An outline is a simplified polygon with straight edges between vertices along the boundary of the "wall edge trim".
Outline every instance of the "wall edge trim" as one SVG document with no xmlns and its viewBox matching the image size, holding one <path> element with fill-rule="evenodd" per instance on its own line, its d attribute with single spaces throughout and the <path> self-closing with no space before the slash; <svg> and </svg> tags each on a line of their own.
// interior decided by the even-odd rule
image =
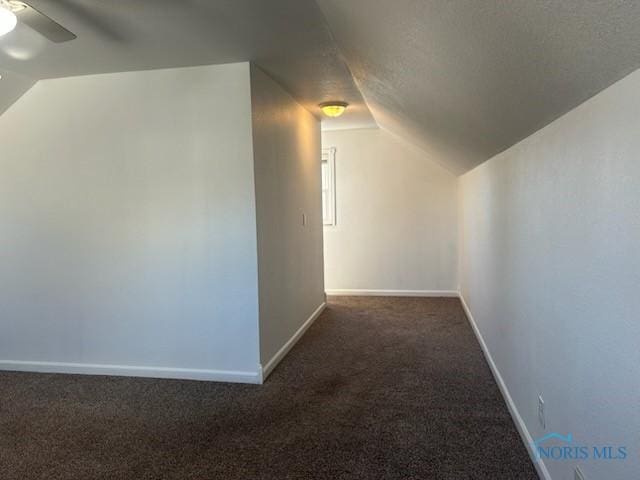
<svg viewBox="0 0 640 480">
<path fill-rule="evenodd" d="M 539 477 L 543 480 L 553 480 L 543 460 L 536 457 L 533 447 L 533 439 L 514 402 L 500 372 L 497 367 L 488 348 L 471 312 L 461 292 L 460 291 L 459 297 L 463 310 L 481 348 L 492 373 L 508 408 L 510 414 L 514 422 L 527 451 Z"/>
<path fill-rule="evenodd" d="M 326 307 L 327 303 L 323 301 L 310 316 L 291 337 L 266 364 L 267 365 L 261 367 L 261 382 L 264 382 L 280 362 L 295 345 L 308 329 L 322 313 Z"/>
<path fill-rule="evenodd" d="M 458 291 L 452 290 L 379 290 L 357 289 L 326 289 L 326 295 L 333 296 L 389 296 L 412 297 L 458 297 L 459 295 Z"/>
<path fill-rule="evenodd" d="M 140 366 L 100 364 L 69 363 L 61 362 L 26 361 L 0 360 L 0 370 L 6 371 L 67 374 L 119 376 L 170 379 L 189 380 L 260 384 L 260 372 L 216 370 L 212 369 L 196 369 Z"/>
</svg>

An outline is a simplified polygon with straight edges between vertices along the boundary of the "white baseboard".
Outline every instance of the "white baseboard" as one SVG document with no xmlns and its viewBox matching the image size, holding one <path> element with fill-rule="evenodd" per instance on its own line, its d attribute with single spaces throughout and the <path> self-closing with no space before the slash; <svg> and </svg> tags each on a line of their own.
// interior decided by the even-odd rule
<svg viewBox="0 0 640 480">
<path fill-rule="evenodd" d="M 458 297 L 459 295 L 457 291 L 451 290 L 378 290 L 356 289 L 326 289 L 326 295 L 333 296 L 379 296 L 414 297 Z"/>
<path fill-rule="evenodd" d="M 262 383 L 297 342 L 320 315 L 326 307 L 326 302 L 323 302 L 311 315 L 303 324 L 283 346 L 267 363 L 262 369 Z"/>
<path fill-rule="evenodd" d="M 253 372 L 194 369 L 155 367 L 151 367 L 93 364 L 46 362 L 1 360 L 0 365 L 0 370 L 13 371 L 47 373 L 79 374 L 88 375 L 105 375 L 173 379 L 209 381 L 261 384 L 261 376 L 259 371 Z"/>
<path fill-rule="evenodd" d="M 553 480 L 543 460 L 537 457 L 533 445 L 533 440 L 521 416 L 499 371 L 481 334 L 473 316 L 461 292 L 459 297 L 468 320 L 483 351 L 485 357 L 489 365 L 493 375 L 506 402 L 510 413 L 539 476 L 543 480 Z"/>
<path fill-rule="evenodd" d="M 212 370 L 155 367 L 49 362 L 40 362 L 0 360 L 0 370 L 30 372 L 125 376 L 210 381 L 259 384 L 263 382 L 325 309 L 327 303 L 323 302 L 266 365 L 256 372 Z M 506 402 L 511 415 L 539 475 L 542 480 L 552 480 L 544 462 L 536 457 L 533 447 L 533 440 L 515 405 L 504 381 L 479 330 L 472 314 L 462 294 L 455 291 L 417 291 L 395 290 L 327 290 L 326 295 L 382 296 L 459 297 L 464 310 L 500 390 Z"/>
</svg>

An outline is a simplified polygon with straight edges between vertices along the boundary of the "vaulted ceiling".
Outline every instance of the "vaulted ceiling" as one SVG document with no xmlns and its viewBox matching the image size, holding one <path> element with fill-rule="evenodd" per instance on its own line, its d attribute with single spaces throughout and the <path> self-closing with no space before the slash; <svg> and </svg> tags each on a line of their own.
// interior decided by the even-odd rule
<svg viewBox="0 0 640 480">
<path fill-rule="evenodd" d="M 331 122 L 331 128 L 371 127 L 376 125 L 347 66 L 340 56 L 322 12 L 313 0 L 27 0 L 30 5 L 44 13 L 77 35 L 76 40 L 58 44 L 48 41 L 25 25 L 19 25 L 14 32 L 0 38 L 0 72 L 13 72 L 35 80 L 82 75 L 163 68 L 253 61 L 282 84 L 301 103 L 320 117 L 318 102 L 340 99 L 350 103 L 349 115 Z M 0 110 L 9 103 L 0 89 Z"/>
<path fill-rule="evenodd" d="M 640 66 L 640 2 L 624 0 L 484 0 L 128 0 L 30 0 L 31 4 L 77 34 L 77 39 L 65 44 L 51 44 L 24 25 L 0 39 L 0 113 L 38 79 L 98 73 L 245 61 L 254 61 L 279 81 L 305 106 L 318 115 L 317 103 L 331 99 L 347 100 L 352 106 L 341 120 L 324 123 L 324 128 L 346 128 L 380 126 L 411 141 L 454 173 L 462 173 L 521 140 Z"/>
<path fill-rule="evenodd" d="M 622 0 L 317 0 L 327 18 L 338 44 L 374 116 L 380 125 L 410 138 L 456 173 L 464 172 L 528 136 L 640 66 L 640 1 Z"/>
</svg>

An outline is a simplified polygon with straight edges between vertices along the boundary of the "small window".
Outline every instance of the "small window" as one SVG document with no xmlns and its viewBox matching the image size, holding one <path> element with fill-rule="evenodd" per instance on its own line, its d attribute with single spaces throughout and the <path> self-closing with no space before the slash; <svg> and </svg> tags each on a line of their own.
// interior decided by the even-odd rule
<svg viewBox="0 0 640 480">
<path fill-rule="evenodd" d="M 323 222 L 325 226 L 331 226 L 336 225 L 336 212 L 335 189 L 335 148 L 322 148 L 321 172 L 322 176 L 322 196 Z"/>
</svg>

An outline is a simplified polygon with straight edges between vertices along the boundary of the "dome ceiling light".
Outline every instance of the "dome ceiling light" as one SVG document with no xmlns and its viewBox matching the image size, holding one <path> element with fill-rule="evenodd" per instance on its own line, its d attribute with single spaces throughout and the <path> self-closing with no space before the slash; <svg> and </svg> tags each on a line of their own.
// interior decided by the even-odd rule
<svg viewBox="0 0 640 480">
<path fill-rule="evenodd" d="M 328 117 L 335 118 L 341 116 L 345 111 L 348 106 L 348 102 L 338 101 L 332 101 L 326 102 L 320 104 L 319 106 L 324 114 Z"/>
</svg>

